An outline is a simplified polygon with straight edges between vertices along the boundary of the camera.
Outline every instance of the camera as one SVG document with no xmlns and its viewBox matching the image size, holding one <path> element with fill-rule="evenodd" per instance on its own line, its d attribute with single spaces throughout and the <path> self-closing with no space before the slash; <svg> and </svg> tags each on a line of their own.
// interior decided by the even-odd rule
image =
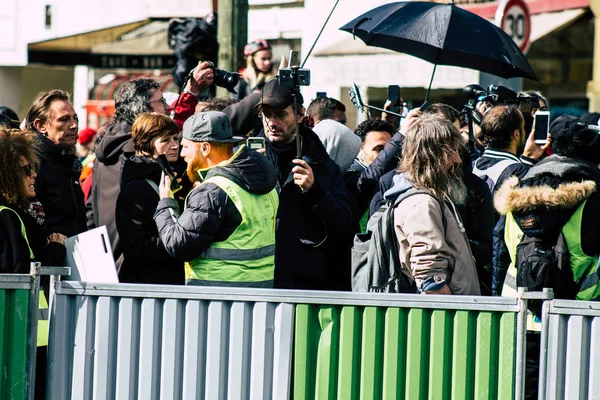
<svg viewBox="0 0 600 400">
<path fill-rule="evenodd" d="M 240 74 L 222 70 L 215 67 L 214 63 L 209 62 L 209 68 L 213 69 L 214 75 L 214 82 L 216 86 L 222 87 L 226 89 L 230 92 L 236 94 L 235 87 L 238 83 L 240 78 Z"/>
<path fill-rule="evenodd" d="M 462 112 L 468 119 L 472 119 L 477 125 L 480 125 L 483 115 L 477 111 L 476 106 L 481 102 L 489 103 L 493 106 L 498 105 L 513 105 L 519 108 L 522 113 L 531 113 L 533 108 L 537 107 L 538 103 L 537 99 L 525 95 L 519 94 L 512 90 L 506 87 L 498 85 L 491 85 L 486 89 L 476 84 L 471 84 L 463 88 L 463 93 L 469 100 Z"/>
<path fill-rule="evenodd" d="M 310 86 L 310 70 L 302 68 L 299 69 L 298 52 L 293 50 L 290 53 L 289 61 L 288 65 L 291 67 L 285 68 L 279 68 L 279 83 L 284 86 L 292 87 L 293 88 L 299 86 Z"/>
<path fill-rule="evenodd" d="M 214 76 L 213 83 L 218 86 L 226 89 L 230 92 L 236 94 L 235 87 L 238 83 L 241 76 L 237 73 L 230 72 L 216 68 L 213 62 L 209 61 L 208 60 L 209 68 L 213 70 Z M 186 79 L 186 81 L 192 78 L 194 71 L 197 69 L 195 68 L 191 70 Z"/>
</svg>

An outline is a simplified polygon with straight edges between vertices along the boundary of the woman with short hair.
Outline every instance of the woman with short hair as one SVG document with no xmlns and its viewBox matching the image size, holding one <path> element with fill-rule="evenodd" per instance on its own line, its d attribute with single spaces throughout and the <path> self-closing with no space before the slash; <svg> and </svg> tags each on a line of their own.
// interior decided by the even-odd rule
<svg viewBox="0 0 600 400">
<path fill-rule="evenodd" d="M 119 271 L 120 282 L 158 284 L 184 284 L 184 264 L 177 261 L 168 255 L 161 241 L 153 216 L 159 201 L 158 187 L 162 172 L 161 168 L 157 160 L 159 155 L 165 155 L 169 163 L 175 163 L 179 155 L 178 127 L 168 116 L 157 113 L 143 113 L 137 117 L 132 126 L 132 138 L 135 154 L 122 154 L 123 164 L 120 183 L 121 187 L 116 206 L 116 223 L 123 255 L 123 262 Z"/>
</svg>

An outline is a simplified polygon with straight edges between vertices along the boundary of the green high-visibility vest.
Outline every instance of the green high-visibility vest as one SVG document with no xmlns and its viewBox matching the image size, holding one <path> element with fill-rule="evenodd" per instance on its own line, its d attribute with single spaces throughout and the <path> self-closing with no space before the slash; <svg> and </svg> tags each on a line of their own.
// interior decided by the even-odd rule
<svg viewBox="0 0 600 400">
<path fill-rule="evenodd" d="M 577 209 L 561 230 L 565 240 L 569 253 L 570 265 L 573 272 L 574 281 L 580 284 L 580 289 L 576 296 L 576 300 L 597 300 L 600 296 L 600 289 L 598 273 L 598 256 L 588 256 L 583 251 L 581 243 L 581 230 L 583 210 L 587 201 L 586 199 Z M 508 213 L 506 217 L 505 233 L 504 237 L 511 261 L 503 287 L 502 292 L 502 296 L 517 297 L 517 292 L 516 281 L 517 271 L 515 266 L 516 250 L 524 235 L 518 224 L 511 213 Z M 539 331 L 541 326 L 539 321 L 535 321 L 531 312 L 528 323 L 528 330 L 534 330 Z"/>
<path fill-rule="evenodd" d="M 38 316 L 37 314 L 38 322 L 37 347 L 48 346 L 48 333 L 49 329 L 48 318 L 48 303 L 44 293 L 41 289 L 39 295 Z M 7 210 L 15 213 L 21 224 L 21 232 L 28 246 L 30 259 L 34 259 L 34 254 L 30 246 L 23 221 L 18 214 L 11 208 L 4 206 L 0 206 L 0 212 Z"/>
<path fill-rule="evenodd" d="M 275 223 L 279 200 L 275 189 L 264 195 L 257 195 L 248 192 L 232 181 L 222 176 L 213 176 L 201 184 L 214 183 L 224 190 L 236 207 L 242 218 L 242 222 L 226 240 L 221 242 L 215 242 L 197 258 L 186 264 L 186 283 L 191 285 L 230 286 L 257 287 L 273 287 L 274 273 Z"/>
</svg>

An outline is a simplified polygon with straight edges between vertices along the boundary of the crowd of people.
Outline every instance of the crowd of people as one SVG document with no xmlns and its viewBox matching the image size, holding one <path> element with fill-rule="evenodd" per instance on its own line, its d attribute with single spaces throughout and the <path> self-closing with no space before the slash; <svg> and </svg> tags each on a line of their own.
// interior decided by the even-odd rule
<svg viewBox="0 0 600 400">
<path fill-rule="evenodd" d="M 394 210 L 394 227 L 402 273 L 416 293 L 456 295 L 514 295 L 519 279 L 516 262 L 523 235 L 553 239 L 561 232 L 569 255 L 567 274 L 571 281 L 570 298 L 595 301 L 599 296 L 598 271 L 600 208 L 597 186 L 600 181 L 600 138 L 596 121 L 589 123 L 571 116 L 559 116 L 552 124 L 545 144 L 536 143 L 532 129 L 534 112 L 550 107 L 541 93 L 522 94 L 537 103 L 532 109 L 522 110 L 518 104 L 479 102 L 476 112 L 482 117 L 470 136 L 463 115 L 446 103 L 411 110 L 396 129 L 392 118 L 366 119 L 353 130 L 346 126 L 346 107 L 336 99 L 318 96 L 304 109 L 304 99 L 274 78 L 270 46 L 263 40 L 246 46 L 248 65 L 238 99 L 198 99 L 198 95 L 213 84 L 214 71 L 202 61 L 171 107 L 153 79 L 135 79 L 122 86 L 115 97 L 116 109 L 113 118 L 97 132 L 90 129 L 79 131 L 79 122 L 68 93 L 58 89 L 38 94 L 22 123 L 10 109 L 0 109 L 0 273 L 28 273 L 33 259 L 45 265 L 64 265 L 66 238 L 103 225 L 107 226 L 120 282 L 325 290 L 350 290 L 352 278 L 351 249 L 354 235 L 365 231 L 370 215 L 402 198 Z M 259 148 L 251 148 L 243 143 L 249 137 L 258 138 Z M 170 165 L 174 175 L 166 174 L 160 158 Z"/>
</svg>

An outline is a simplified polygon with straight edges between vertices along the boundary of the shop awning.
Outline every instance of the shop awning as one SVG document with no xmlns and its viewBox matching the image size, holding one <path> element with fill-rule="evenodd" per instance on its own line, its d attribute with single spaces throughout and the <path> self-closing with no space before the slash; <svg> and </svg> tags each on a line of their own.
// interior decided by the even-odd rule
<svg viewBox="0 0 600 400">
<path fill-rule="evenodd" d="M 31 43 L 27 46 L 29 51 L 49 51 L 72 52 L 89 52 L 92 46 L 97 44 L 115 41 L 122 35 L 133 30 L 149 23 L 148 19 L 98 30 L 78 34 L 65 37 Z"/>
<path fill-rule="evenodd" d="M 581 8 L 579 9 L 570 9 L 557 12 L 537 14 L 532 16 L 531 43 L 551 33 L 564 28 L 586 13 L 587 9 Z M 319 57 L 378 54 L 398 54 L 390 50 L 365 45 L 363 41 L 350 36 L 331 46 L 326 48 L 315 53 L 315 56 Z"/>
<path fill-rule="evenodd" d="M 91 46 L 90 51 L 94 54 L 127 54 L 150 55 L 169 55 L 173 54 L 173 50 L 168 47 L 167 38 L 168 21 L 153 21 L 123 35 L 116 40 Z"/>
</svg>

